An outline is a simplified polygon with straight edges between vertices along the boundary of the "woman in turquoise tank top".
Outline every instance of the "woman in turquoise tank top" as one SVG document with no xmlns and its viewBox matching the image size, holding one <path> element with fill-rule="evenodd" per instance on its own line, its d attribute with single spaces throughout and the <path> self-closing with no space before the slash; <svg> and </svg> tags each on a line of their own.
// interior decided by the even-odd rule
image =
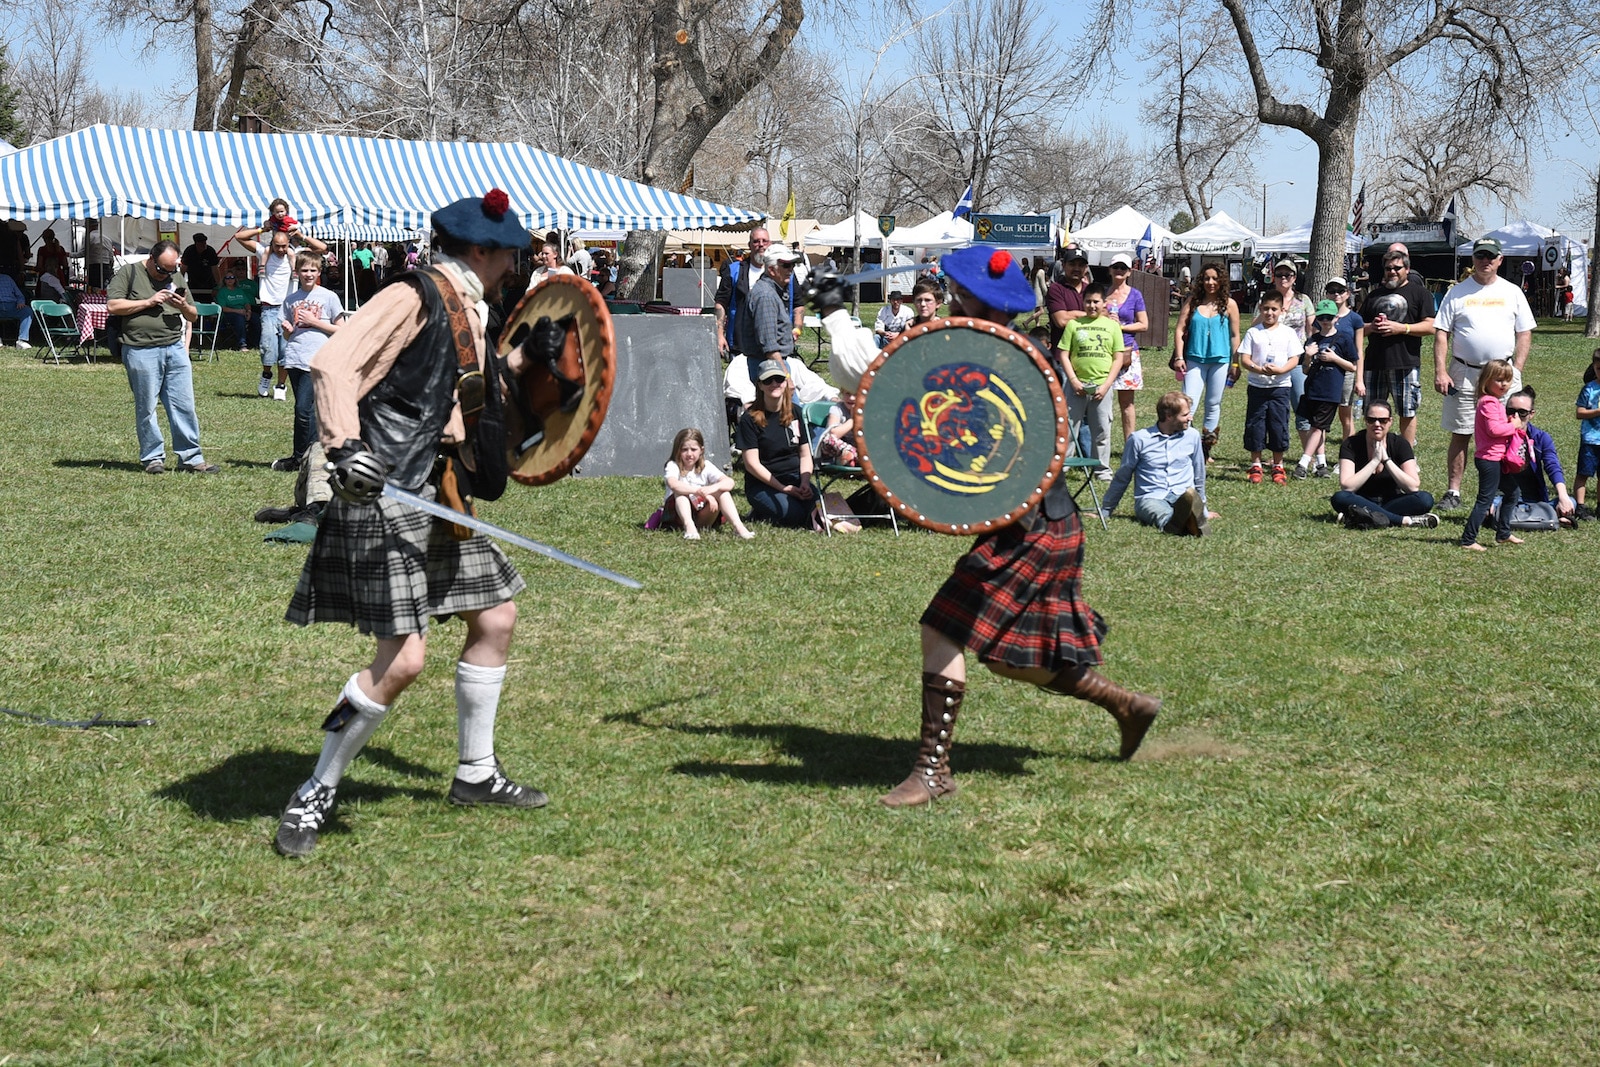
<svg viewBox="0 0 1600 1067">
<path fill-rule="evenodd" d="M 1217 436 L 1223 390 L 1237 374 L 1235 361 L 1240 338 L 1239 313 L 1236 302 L 1229 296 L 1223 268 L 1220 264 L 1209 263 L 1203 266 L 1178 319 L 1172 366 L 1193 408 L 1198 409 L 1203 394 L 1204 400 L 1202 442 L 1208 462 Z"/>
</svg>

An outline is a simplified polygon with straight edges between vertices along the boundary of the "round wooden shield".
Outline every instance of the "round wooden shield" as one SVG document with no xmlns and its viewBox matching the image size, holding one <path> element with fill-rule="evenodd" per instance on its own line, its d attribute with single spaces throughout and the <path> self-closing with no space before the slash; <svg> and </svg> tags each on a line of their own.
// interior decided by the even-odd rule
<svg viewBox="0 0 1600 1067">
<path fill-rule="evenodd" d="M 861 463 L 875 491 L 903 517 L 918 525 L 943 533 L 969 535 L 996 529 L 1018 519 L 1039 500 L 1060 473 L 1068 442 L 1066 404 L 1059 379 L 1045 356 L 1022 335 L 1006 326 L 974 318 L 954 317 L 907 328 L 870 366 L 861 381 L 857 405 L 857 442 Z"/>
<path fill-rule="evenodd" d="M 543 423 L 543 436 L 535 441 L 533 423 L 509 399 L 505 407 L 510 473 L 519 482 L 530 485 L 547 485 L 569 474 L 591 447 L 608 409 L 615 378 L 615 338 L 609 310 L 596 287 L 577 275 L 554 275 L 530 288 L 502 327 L 499 353 L 504 358 L 519 327 L 546 316 L 557 322 L 572 316 L 584 387 L 582 397 L 572 411 L 563 411 L 558 401 L 559 383 L 545 368 L 531 368 L 521 377 L 526 398 Z"/>
</svg>

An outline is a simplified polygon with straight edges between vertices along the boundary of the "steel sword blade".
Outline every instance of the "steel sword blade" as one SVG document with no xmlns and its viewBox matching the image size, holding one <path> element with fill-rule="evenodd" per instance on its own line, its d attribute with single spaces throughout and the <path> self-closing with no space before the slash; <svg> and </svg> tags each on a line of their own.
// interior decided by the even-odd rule
<svg viewBox="0 0 1600 1067">
<path fill-rule="evenodd" d="M 514 533 L 475 517 L 455 510 L 395 486 L 386 484 L 383 490 L 383 495 L 424 512 L 471 529 L 632 589 L 642 589 L 642 583 L 549 546 Z"/>
<path fill-rule="evenodd" d="M 907 266 L 873 268 L 850 275 L 842 276 L 839 280 L 844 284 L 854 284 L 874 280 L 896 274 L 907 273 L 916 273 L 923 268 L 918 265 L 905 265 Z"/>
</svg>

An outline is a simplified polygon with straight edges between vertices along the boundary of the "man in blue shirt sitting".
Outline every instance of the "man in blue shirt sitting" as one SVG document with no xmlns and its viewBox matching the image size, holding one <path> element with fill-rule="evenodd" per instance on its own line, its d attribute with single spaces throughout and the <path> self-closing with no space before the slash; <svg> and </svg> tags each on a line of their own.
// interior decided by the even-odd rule
<svg viewBox="0 0 1600 1067">
<path fill-rule="evenodd" d="M 1175 535 L 1204 536 L 1215 513 L 1206 509 L 1204 455 L 1199 432 L 1191 428 L 1192 412 L 1190 399 L 1181 391 L 1170 391 L 1157 400 L 1157 424 L 1137 431 L 1126 440 L 1120 465 L 1102 499 L 1102 517 L 1111 515 L 1132 480 L 1136 481 L 1135 514 L 1139 522 Z"/>
</svg>

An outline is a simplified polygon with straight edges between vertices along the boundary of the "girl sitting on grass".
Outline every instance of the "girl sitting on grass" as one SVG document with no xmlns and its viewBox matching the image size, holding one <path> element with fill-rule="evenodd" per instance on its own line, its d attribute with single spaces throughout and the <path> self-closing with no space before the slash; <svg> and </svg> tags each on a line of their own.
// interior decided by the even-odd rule
<svg viewBox="0 0 1600 1067">
<path fill-rule="evenodd" d="M 1504 360 L 1494 360 L 1487 364 L 1478 379 L 1474 429 L 1474 463 L 1479 478 L 1477 498 L 1461 535 L 1460 547 L 1474 551 L 1486 550 L 1477 541 L 1481 526 L 1503 484 L 1505 490 L 1496 526 L 1496 544 L 1520 544 L 1524 541 L 1511 533 L 1510 523 L 1513 508 L 1520 500 L 1520 489 L 1516 478 L 1501 479 L 1502 467 L 1510 446 L 1525 434 L 1525 428 L 1507 415 L 1504 398 L 1510 390 L 1514 375 L 1512 364 Z"/>
<path fill-rule="evenodd" d="M 696 540 L 700 538 L 699 529 L 724 521 L 730 523 L 741 538 L 747 540 L 755 536 L 741 520 L 731 494 L 734 487 L 733 480 L 705 458 L 705 444 L 702 432 L 696 427 L 681 429 L 674 438 L 664 477 L 667 495 L 664 505 L 664 522 L 677 524 L 684 532 L 684 539 Z"/>
</svg>

